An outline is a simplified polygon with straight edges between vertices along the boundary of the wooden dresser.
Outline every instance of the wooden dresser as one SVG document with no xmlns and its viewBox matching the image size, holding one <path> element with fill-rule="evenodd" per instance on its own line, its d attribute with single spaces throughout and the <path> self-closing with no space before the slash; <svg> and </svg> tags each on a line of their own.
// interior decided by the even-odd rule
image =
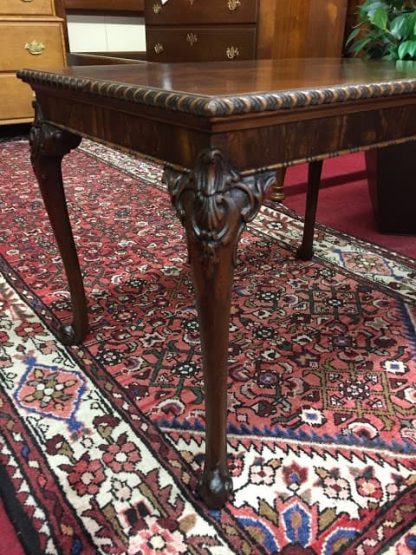
<svg viewBox="0 0 416 555">
<path fill-rule="evenodd" d="M 64 36 L 64 21 L 56 16 L 54 0 L 0 0 L 0 124 L 21 123 L 31 121 L 33 114 L 32 105 L 32 90 L 15 77 L 15 71 L 24 67 L 41 69 L 62 67 L 66 62 Z"/>
<path fill-rule="evenodd" d="M 348 0 L 169 0 L 164 4 L 159 0 L 145 0 L 145 17 L 146 25 L 147 57 L 148 61 L 173 62 L 235 60 L 244 60 L 258 58 L 331 57 L 340 56 L 342 52 Z"/>
<path fill-rule="evenodd" d="M 66 9 L 79 11 L 83 13 L 88 12 L 132 12 L 136 13 L 143 11 L 144 0 L 60 0 Z"/>
</svg>

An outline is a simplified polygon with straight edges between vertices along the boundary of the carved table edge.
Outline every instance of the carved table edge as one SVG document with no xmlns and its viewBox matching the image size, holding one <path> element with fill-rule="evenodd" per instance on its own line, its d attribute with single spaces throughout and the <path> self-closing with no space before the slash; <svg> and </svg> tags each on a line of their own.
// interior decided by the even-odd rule
<svg viewBox="0 0 416 555">
<path fill-rule="evenodd" d="M 30 85 L 46 85 L 51 88 L 71 90 L 130 102 L 208 117 L 223 117 L 241 114 L 254 113 L 358 101 L 416 93 L 416 78 L 405 79 L 367 84 L 352 84 L 323 87 L 237 95 L 223 95 L 215 96 L 200 95 L 128 84 L 120 82 L 62 75 L 38 70 L 22 69 L 17 72 L 17 77 Z"/>
</svg>

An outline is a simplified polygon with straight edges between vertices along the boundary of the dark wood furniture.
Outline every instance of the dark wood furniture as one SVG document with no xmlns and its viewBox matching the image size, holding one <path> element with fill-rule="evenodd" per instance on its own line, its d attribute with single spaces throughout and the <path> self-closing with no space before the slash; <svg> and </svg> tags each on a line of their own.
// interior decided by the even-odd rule
<svg viewBox="0 0 416 555">
<path fill-rule="evenodd" d="M 416 235 L 416 220 L 415 216 L 416 194 L 415 162 L 416 158 L 416 142 L 411 142 L 401 145 L 393 145 L 383 149 L 371 150 L 366 153 L 366 164 L 370 195 L 374 214 L 378 228 L 382 233 L 407 234 Z"/>
<path fill-rule="evenodd" d="M 83 12 L 87 11 L 92 12 L 131 12 L 135 13 L 144 11 L 144 0 L 61 0 L 66 10 L 79 11 Z"/>
<path fill-rule="evenodd" d="M 68 216 L 61 172 L 61 159 L 86 136 L 135 152 L 152 156 L 165 162 L 164 178 L 174 206 L 185 230 L 194 280 L 202 346 L 206 420 L 206 456 L 198 491 L 209 507 L 221 508 L 233 488 L 227 465 L 227 367 L 231 294 L 236 250 L 240 236 L 247 222 L 255 217 L 278 168 L 292 162 L 310 161 L 310 191 L 304 241 L 299 254 L 305 259 L 312 254 L 312 235 L 319 182 L 321 159 L 353 149 L 366 149 L 408 140 L 416 136 L 416 69 L 398 70 L 389 62 L 366 63 L 359 60 L 295 60 L 198 64 L 152 64 L 70 68 L 54 72 L 21 70 L 18 77 L 31 85 L 37 96 L 37 117 L 31 132 L 31 153 L 33 165 L 64 263 L 72 299 L 73 323 L 60 329 L 60 336 L 66 344 L 82 342 L 88 330 L 87 305 L 75 246 Z"/>
<path fill-rule="evenodd" d="M 145 0 L 145 15 L 148 61 L 168 62 L 240 60 L 260 58 L 331 57 L 340 56 L 342 51 L 347 5 L 347 0 L 212 0 L 208 1 L 194 0 L 169 0 L 163 6 L 161 0 Z"/>
<path fill-rule="evenodd" d="M 68 53 L 68 64 L 77 66 L 88 65 L 107 65 L 128 64 L 139 63 L 146 60 L 146 52 L 133 51 L 125 52 L 120 51 L 118 52 L 84 52 Z"/>
</svg>

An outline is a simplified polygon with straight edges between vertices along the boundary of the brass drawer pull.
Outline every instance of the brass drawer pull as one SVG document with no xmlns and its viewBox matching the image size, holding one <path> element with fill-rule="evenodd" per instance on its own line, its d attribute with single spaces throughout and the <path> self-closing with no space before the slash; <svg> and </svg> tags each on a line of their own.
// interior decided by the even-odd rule
<svg viewBox="0 0 416 555">
<path fill-rule="evenodd" d="M 34 1 L 32 0 L 20 0 L 27 3 Z"/>
<path fill-rule="evenodd" d="M 155 44 L 154 49 L 155 53 L 157 54 L 161 54 L 164 50 L 164 48 L 162 44 L 158 42 L 158 43 Z"/>
<path fill-rule="evenodd" d="M 161 12 L 162 8 L 161 4 L 157 3 L 156 2 L 153 6 L 153 11 L 155 14 L 159 14 Z"/>
<path fill-rule="evenodd" d="M 239 8 L 241 4 L 241 0 L 228 0 L 227 4 L 228 8 L 230 11 L 234 11 L 238 9 Z"/>
<path fill-rule="evenodd" d="M 24 48 L 32 55 L 40 55 L 44 52 L 45 48 L 45 46 L 43 43 L 36 40 L 34 40 L 29 43 L 26 43 Z"/>
<path fill-rule="evenodd" d="M 240 55 L 239 50 L 237 47 L 232 46 L 227 48 L 226 53 L 228 59 L 232 60 L 239 56 Z"/>
<path fill-rule="evenodd" d="M 187 33 L 186 40 L 190 44 L 191 48 L 197 41 L 198 43 L 198 38 L 196 34 L 194 33 Z"/>
</svg>

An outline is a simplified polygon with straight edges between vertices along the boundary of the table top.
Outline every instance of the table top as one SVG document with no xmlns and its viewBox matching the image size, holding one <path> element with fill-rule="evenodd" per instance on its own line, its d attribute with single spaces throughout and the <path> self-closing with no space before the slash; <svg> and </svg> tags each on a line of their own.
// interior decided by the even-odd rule
<svg viewBox="0 0 416 555">
<path fill-rule="evenodd" d="M 354 102 L 383 97 L 393 97 L 416 94 L 416 63 L 408 62 L 399 64 L 387 61 L 365 61 L 358 59 L 324 59 L 261 60 L 256 61 L 165 64 L 145 62 L 131 65 L 91 66 L 73 67 L 47 71 L 25 69 L 18 72 L 18 77 L 34 86 L 45 86 L 118 99 L 130 102 L 209 117 L 225 117 L 238 114 L 272 111 L 317 105 Z"/>
</svg>

